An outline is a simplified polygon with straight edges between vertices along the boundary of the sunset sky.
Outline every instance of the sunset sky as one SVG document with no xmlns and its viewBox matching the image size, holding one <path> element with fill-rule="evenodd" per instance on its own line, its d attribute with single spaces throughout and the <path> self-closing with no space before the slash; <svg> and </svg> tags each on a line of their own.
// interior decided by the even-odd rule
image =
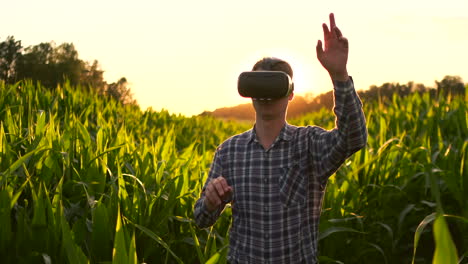
<svg viewBox="0 0 468 264">
<path fill-rule="evenodd" d="M 328 21 L 328 14 L 333 11 L 338 26 L 350 43 L 348 70 L 353 77 L 357 89 L 367 89 L 371 84 L 380 85 L 386 82 L 406 83 L 412 81 L 432 87 L 446 75 L 458 75 L 468 82 L 468 0 L 429 1 L 425 0 L 362 1 L 314 1 L 310 0 L 268 1 L 239 0 L 233 1 L 211 0 L 187 1 L 110 1 L 106 0 L 56 1 L 3 1 L 1 8 L 0 42 L 12 34 L 24 47 L 54 40 L 58 44 L 71 41 L 78 51 L 80 58 L 86 61 L 98 60 L 105 73 L 104 77 L 109 82 L 115 82 L 121 77 L 126 77 L 137 101 L 144 111 L 148 106 L 159 112 L 163 107 L 170 112 L 189 116 L 225 106 L 231 106 L 250 101 L 239 96 L 237 92 L 237 77 L 243 71 L 250 70 L 253 64 L 262 57 L 271 56 L 282 58 L 290 62 L 295 73 L 296 94 L 312 93 L 316 95 L 332 89 L 328 75 L 316 58 L 315 47 L 318 39 L 323 39 L 321 24 Z"/>
</svg>

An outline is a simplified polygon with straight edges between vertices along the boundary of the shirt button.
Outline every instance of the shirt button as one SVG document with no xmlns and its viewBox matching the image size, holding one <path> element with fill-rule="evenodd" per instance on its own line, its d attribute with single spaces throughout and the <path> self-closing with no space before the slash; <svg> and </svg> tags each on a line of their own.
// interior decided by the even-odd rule
<svg viewBox="0 0 468 264">
<path fill-rule="evenodd" d="M 265 234 L 264 238 L 265 237 L 267 240 L 269 238 L 269 234 Z"/>
<path fill-rule="evenodd" d="M 268 212 L 269 208 L 266 206 L 264 206 L 264 211 L 267 212 Z"/>
<path fill-rule="evenodd" d="M 268 183 L 268 178 L 264 178 L 264 183 Z"/>
</svg>

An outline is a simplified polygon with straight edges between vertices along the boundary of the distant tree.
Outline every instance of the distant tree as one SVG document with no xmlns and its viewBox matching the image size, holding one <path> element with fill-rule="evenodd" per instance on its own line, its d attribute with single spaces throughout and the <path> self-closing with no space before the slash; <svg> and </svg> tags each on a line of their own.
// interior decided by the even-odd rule
<svg viewBox="0 0 468 264">
<path fill-rule="evenodd" d="M 61 83 L 68 81 L 75 86 L 80 85 L 89 90 L 94 90 L 101 94 L 105 94 L 108 85 L 104 80 L 103 75 L 104 71 L 100 67 L 98 61 L 94 59 L 93 63 L 86 62 L 80 59 L 77 51 L 72 43 L 64 43 L 58 46 L 53 41 L 48 43 L 42 43 L 32 46 L 26 48 L 18 61 L 16 69 L 16 79 L 31 79 L 35 81 L 40 81 L 43 85 L 52 89 Z M 110 89 L 115 93 L 117 83 Z M 0 58 L 4 61 L 2 52 Z M 118 86 L 121 90 L 122 83 Z"/>
<path fill-rule="evenodd" d="M 5 81 L 9 83 L 15 82 L 17 79 L 17 75 L 18 65 L 22 55 L 22 48 L 21 41 L 16 41 L 13 36 L 9 36 L 6 40 L 0 43 L 0 79 Z"/>
<path fill-rule="evenodd" d="M 29 78 L 40 82 L 44 85 L 50 88 L 53 88 L 67 80 L 73 85 L 80 85 L 82 73 L 85 69 L 85 63 L 79 59 L 77 51 L 72 43 L 64 43 L 58 46 L 57 47 L 53 41 L 48 43 L 41 43 L 37 45 L 26 48 L 19 69 L 21 79 Z"/>
<path fill-rule="evenodd" d="M 55 71 L 54 48 L 55 44 L 52 42 L 48 43 L 41 43 L 37 45 L 28 47 L 25 49 L 25 53 L 22 57 L 22 59 L 18 69 L 20 79 L 31 79 L 35 81 L 40 81 L 44 85 L 51 88 L 56 86 L 58 82 L 58 76 L 56 76 Z"/>
<path fill-rule="evenodd" d="M 109 84 L 104 81 L 103 75 L 104 71 L 100 69 L 97 59 L 91 63 L 85 62 L 79 59 L 78 52 L 72 43 L 64 43 L 58 46 L 53 42 L 41 43 L 37 45 L 26 48 L 19 69 L 21 79 L 32 79 L 40 82 L 47 87 L 53 88 L 67 80 L 73 85 L 80 85 L 88 89 L 92 89 L 100 94 L 106 94 L 125 104 L 136 104 L 130 89 L 127 79 L 123 77 L 116 82 Z"/>
<path fill-rule="evenodd" d="M 104 94 L 106 91 L 107 84 L 104 80 L 103 75 L 104 71 L 102 70 L 101 69 L 97 60 L 94 60 L 92 64 L 91 64 L 87 62 L 86 61 L 84 69 L 81 73 L 80 81 L 83 86 L 94 89 L 100 94 Z"/>
<path fill-rule="evenodd" d="M 117 83 L 112 83 L 107 86 L 107 88 L 106 93 L 110 96 L 119 101 L 123 104 L 136 104 L 136 102 L 133 98 L 133 93 L 132 95 L 131 90 L 128 86 L 127 78 L 123 77 L 116 82 Z"/>
<path fill-rule="evenodd" d="M 422 84 L 416 84 L 413 82 L 409 82 L 408 85 L 408 87 L 410 87 L 411 92 L 415 92 L 422 93 L 427 91 L 429 89 L 427 88 Z"/>
<path fill-rule="evenodd" d="M 421 94 L 428 93 L 433 99 L 437 92 L 445 95 L 452 94 L 452 95 L 459 94 L 464 95 L 468 88 L 468 84 L 464 84 L 462 80 L 459 76 L 445 76 L 442 81 L 436 81 L 437 89 L 426 87 L 422 84 L 418 83 L 410 82 L 406 84 L 394 83 L 385 83 L 380 86 L 372 85 L 369 89 L 357 91 L 362 101 L 366 102 L 379 100 L 386 104 L 391 104 L 393 95 L 396 94 L 402 98 L 416 92 Z M 333 90 L 313 97 L 310 93 L 304 97 L 299 96 L 295 96 L 293 101 L 288 105 L 288 117 L 297 117 L 309 112 L 319 111 L 322 108 L 332 109 L 333 105 Z M 205 111 L 202 115 L 210 115 L 219 118 L 228 119 L 249 120 L 254 121 L 255 113 L 251 104 L 243 104 L 238 106 L 221 108 L 217 109 L 212 112 Z"/>
<path fill-rule="evenodd" d="M 404 97 L 409 95 L 414 92 L 418 92 L 421 93 L 429 90 L 422 84 L 416 84 L 413 82 L 408 82 L 407 84 L 393 83 L 385 83 L 380 86 L 372 85 L 368 90 L 362 91 L 362 90 L 358 92 L 360 98 L 364 101 L 381 100 L 379 101 L 385 102 L 392 98 L 395 93 L 401 97 Z"/>
<path fill-rule="evenodd" d="M 104 80 L 103 75 L 104 71 L 101 69 L 97 60 L 95 60 L 91 63 L 79 59 L 79 55 L 73 43 L 64 43 L 57 46 L 54 41 L 49 42 L 45 42 L 23 49 L 20 41 L 16 41 L 13 36 L 9 36 L 6 40 L 0 43 L 0 80 L 10 83 L 24 79 L 31 79 L 39 82 L 46 87 L 53 89 L 58 85 L 67 81 L 74 86 L 80 86 L 88 90 L 96 91 L 98 94 L 111 96 L 124 104 L 132 104 L 137 105 L 126 78 L 122 77 L 117 82 L 109 84 Z"/>
<path fill-rule="evenodd" d="M 54 73 L 57 78 L 57 83 L 62 83 L 66 80 L 70 81 L 71 84 L 76 85 L 81 84 L 81 76 L 83 71 L 85 71 L 85 63 L 78 58 L 78 53 L 73 44 L 71 43 L 64 43 L 54 48 L 53 53 L 53 60 L 55 73 Z"/>
<path fill-rule="evenodd" d="M 322 108 L 332 109 L 334 104 L 333 91 L 328 91 L 328 92 L 321 94 L 315 97 L 313 101 L 310 103 L 311 107 L 309 112 L 313 111 L 317 111 L 321 109 Z"/>
<path fill-rule="evenodd" d="M 466 89 L 461 77 L 457 76 L 445 76 L 443 80 L 439 81 L 441 82 L 436 81 L 437 89 L 437 94 L 445 96 L 449 95 L 465 95 Z"/>
<path fill-rule="evenodd" d="M 310 108 L 308 102 L 309 101 L 306 101 L 305 97 L 301 96 L 294 96 L 294 98 L 290 104 L 288 105 L 287 116 L 291 118 L 303 114 L 301 113 L 309 112 Z"/>
</svg>

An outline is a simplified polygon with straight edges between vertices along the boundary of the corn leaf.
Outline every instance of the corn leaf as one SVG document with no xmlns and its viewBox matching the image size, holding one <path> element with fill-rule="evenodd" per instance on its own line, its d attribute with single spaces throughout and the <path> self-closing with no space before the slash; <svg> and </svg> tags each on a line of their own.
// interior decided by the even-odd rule
<svg viewBox="0 0 468 264">
<path fill-rule="evenodd" d="M 435 251 L 434 253 L 433 264 L 457 264 L 458 260 L 457 251 L 453 241 L 450 234 L 447 224 L 443 215 L 438 215 L 436 218 L 433 229 L 434 231 L 434 238 L 436 245 Z"/>
</svg>

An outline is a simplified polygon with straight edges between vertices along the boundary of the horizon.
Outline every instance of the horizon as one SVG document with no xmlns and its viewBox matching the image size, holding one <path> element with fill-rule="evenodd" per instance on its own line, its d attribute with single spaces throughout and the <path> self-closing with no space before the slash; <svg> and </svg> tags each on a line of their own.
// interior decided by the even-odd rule
<svg viewBox="0 0 468 264">
<path fill-rule="evenodd" d="M 375 3 L 369 0 L 353 2 L 335 1 L 326 4 L 316 5 L 307 1 L 294 1 L 285 5 L 281 2 L 271 1 L 224 3 L 209 0 L 196 3 L 185 1 L 162 3 L 136 1 L 131 3 L 116 1 L 84 1 L 74 4 L 72 14 L 68 7 L 56 0 L 39 2 L 30 1 L 16 2 L 11 1 L 4 4 L 4 10 L 22 10 L 20 18 L 16 12 L 6 12 L 0 40 L 5 40 L 7 36 L 14 36 L 25 47 L 51 41 L 60 44 L 65 42 L 74 44 L 82 60 L 89 61 L 98 60 L 103 70 L 105 81 L 114 82 L 125 76 L 129 82 L 132 93 L 143 111 L 149 107 L 156 111 L 165 109 L 171 113 L 189 116 L 250 102 L 237 94 L 236 81 L 240 72 L 249 70 L 256 61 L 266 56 L 275 56 L 288 61 L 293 68 L 296 94 L 302 96 L 308 93 L 315 96 L 331 90 L 332 85 L 328 75 L 316 58 L 315 46 L 318 39 L 323 39 L 321 24 L 328 23 L 328 13 L 334 12 L 338 26 L 350 43 L 348 71 L 355 81 L 356 90 L 366 90 L 372 85 L 380 86 L 384 83 L 420 83 L 428 87 L 435 87 L 435 81 L 441 80 L 447 75 L 460 76 L 464 82 L 468 82 L 468 68 L 464 67 L 468 59 L 468 35 L 462 34 L 468 27 L 468 1 L 450 0 L 443 3 L 398 0 L 388 4 Z M 424 12 L 420 11 L 424 4 Z"/>
</svg>

